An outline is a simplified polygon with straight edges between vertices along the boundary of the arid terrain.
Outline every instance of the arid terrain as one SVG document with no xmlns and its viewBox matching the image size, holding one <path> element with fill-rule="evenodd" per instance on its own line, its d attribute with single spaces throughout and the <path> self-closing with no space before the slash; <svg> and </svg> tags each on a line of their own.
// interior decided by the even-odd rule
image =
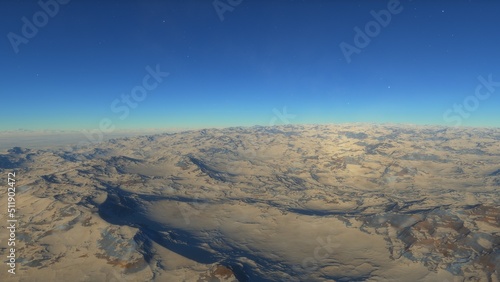
<svg viewBox="0 0 500 282">
<path fill-rule="evenodd" d="M 84 147 L 68 147 L 53 149 L 30 149 L 16 147 L 0 155 L 0 168 L 3 191 L 0 195 L 0 254 L 8 263 L 7 176 L 9 172 L 16 172 L 16 275 L 8 273 L 9 265 L 2 263 L 0 281 L 442 281 L 500 281 L 500 129 L 454 127 L 346 124 L 210 129 L 114 139 Z"/>
</svg>

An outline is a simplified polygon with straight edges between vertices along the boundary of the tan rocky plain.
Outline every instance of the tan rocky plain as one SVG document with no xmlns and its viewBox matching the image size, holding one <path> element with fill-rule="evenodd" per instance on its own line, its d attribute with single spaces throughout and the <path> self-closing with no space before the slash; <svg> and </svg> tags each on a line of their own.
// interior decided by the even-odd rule
<svg viewBox="0 0 500 282">
<path fill-rule="evenodd" d="M 15 148 L 0 156 L 0 170 L 6 186 L 8 172 L 16 171 L 16 275 L 8 274 L 9 266 L 4 262 L 0 268 L 2 281 L 403 281 L 460 281 L 498 281 L 500 269 L 500 130 L 484 128 L 454 128 L 423 126 L 344 124 L 211 129 L 115 139 L 81 148 L 33 149 Z M 7 193 L 0 193 L 1 231 L 7 227 Z M 7 261 L 9 232 L 3 230 L 0 235 L 1 256 Z"/>
</svg>

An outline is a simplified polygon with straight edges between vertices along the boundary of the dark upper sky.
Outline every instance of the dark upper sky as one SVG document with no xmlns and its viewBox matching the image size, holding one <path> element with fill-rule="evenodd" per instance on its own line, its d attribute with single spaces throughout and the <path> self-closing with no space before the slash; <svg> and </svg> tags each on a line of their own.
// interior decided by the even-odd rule
<svg viewBox="0 0 500 282">
<path fill-rule="evenodd" d="M 283 1 L 262 0 L 172 1 L 93 1 L 73 0 L 63 5 L 55 0 L 31 1 L 4 0 L 1 15 L 2 106 L 0 130 L 24 129 L 96 129 L 103 120 L 119 128 L 190 127 L 296 123 L 355 122 L 378 122 L 486 126 L 500 126 L 500 31 L 500 1 Z M 283 117 L 284 107 L 293 116 Z"/>
</svg>

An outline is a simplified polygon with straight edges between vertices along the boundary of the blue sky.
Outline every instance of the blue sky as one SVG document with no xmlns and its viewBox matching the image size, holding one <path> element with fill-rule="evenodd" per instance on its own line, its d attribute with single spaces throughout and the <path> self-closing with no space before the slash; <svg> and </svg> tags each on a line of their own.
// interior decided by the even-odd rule
<svg viewBox="0 0 500 282">
<path fill-rule="evenodd" d="M 272 109 L 284 110 L 295 116 L 290 123 L 328 123 L 361 122 L 398 123 L 480 126 L 500 126 L 500 87 L 495 83 L 488 98 L 480 99 L 474 96 L 480 76 L 500 82 L 499 1 L 389 1 L 328 1 L 216 0 L 220 7 L 231 7 L 223 13 L 214 6 L 214 1 L 91 1 L 73 0 L 61 5 L 55 0 L 42 0 L 54 13 L 43 24 L 43 7 L 36 1 L 3 0 L 1 32 L 3 36 L 0 46 L 2 88 L 1 93 L 0 130 L 31 129 L 94 129 L 104 119 L 109 119 L 117 129 L 139 128 L 206 127 L 282 124 Z M 114 101 L 140 87 L 148 73 L 146 66 L 170 73 L 158 84 L 124 117 L 110 106 Z M 339 46 L 343 42 L 357 48 L 355 26 L 363 30 L 375 19 L 371 12 L 382 13 L 381 9 L 392 15 L 387 25 L 373 31 L 368 44 L 347 58 Z M 31 23 L 42 23 L 32 38 L 23 36 L 23 16 Z M 396 7 L 397 13 L 390 12 L 387 6 Z M 454 105 L 462 106 L 462 114 L 455 109 Z M 490 92 L 483 85 L 483 97 Z"/>
</svg>

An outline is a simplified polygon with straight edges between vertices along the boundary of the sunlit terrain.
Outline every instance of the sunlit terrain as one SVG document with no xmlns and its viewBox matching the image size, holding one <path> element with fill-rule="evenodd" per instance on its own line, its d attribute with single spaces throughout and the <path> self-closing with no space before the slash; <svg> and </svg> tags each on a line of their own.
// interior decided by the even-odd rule
<svg viewBox="0 0 500 282">
<path fill-rule="evenodd" d="M 21 280 L 8 276 L 7 281 L 170 281 L 397 281 L 404 276 L 409 281 L 498 281 L 500 249 L 500 191 L 500 131 L 496 129 L 363 125 L 352 125 L 313 125 L 214 129 L 116 139 L 82 148 L 48 149 L 41 150 L 16 148 L 0 156 L 1 173 L 17 170 L 18 231 L 17 238 L 18 272 L 23 274 Z M 0 208 L 5 211 L 6 195 L 1 194 Z M 0 242 L 6 242 L 7 235 L 1 232 Z"/>
<path fill-rule="evenodd" d="M 206 0 L 163 1 L 159 0 L 0 0 L 0 59 L 1 77 L 0 104 L 0 282 L 123 282 L 219 282 L 223 281 L 254 282 L 500 282 L 500 35 L 500 1 L 484 0 L 423 1 L 403 0 Z"/>
</svg>

